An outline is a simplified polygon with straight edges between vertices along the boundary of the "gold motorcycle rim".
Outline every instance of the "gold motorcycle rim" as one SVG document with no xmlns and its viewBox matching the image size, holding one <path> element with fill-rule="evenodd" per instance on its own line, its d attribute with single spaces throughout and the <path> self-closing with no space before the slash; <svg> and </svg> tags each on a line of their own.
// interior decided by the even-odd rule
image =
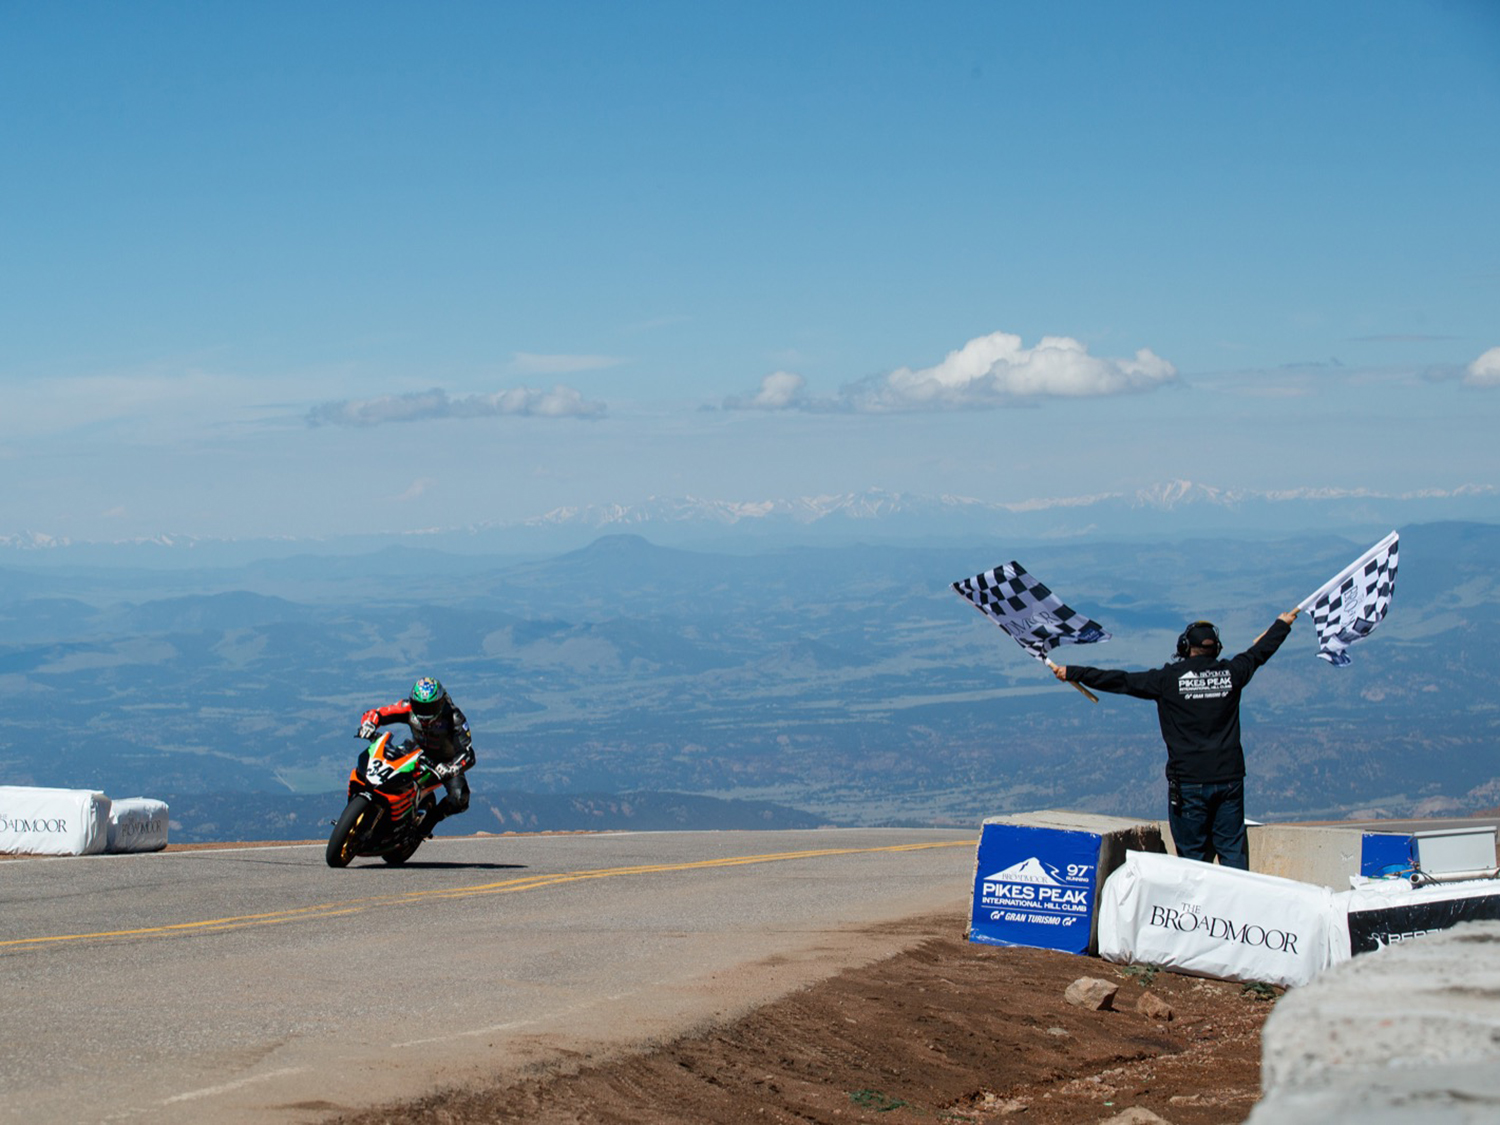
<svg viewBox="0 0 1500 1125">
<path fill-rule="evenodd" d="M 371 812 L 371 808 L 367 805 L 365 809 L 358 815 L 343 839 L 340 849 L 340 858 L 346 863 L 355 857 L 355 845 L 360 833 L 360 828 Z"/>
</svg>

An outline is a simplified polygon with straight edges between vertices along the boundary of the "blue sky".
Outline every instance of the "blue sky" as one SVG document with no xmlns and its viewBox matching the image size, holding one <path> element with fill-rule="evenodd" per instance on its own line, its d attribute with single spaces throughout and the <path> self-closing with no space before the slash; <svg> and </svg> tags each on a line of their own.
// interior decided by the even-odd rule
<svg viewBox="0 0 1500 1125">
<path fill-rule="evenodd" d="M 686 495 L 746 501 L 877 488 L 1008 501 L 1131 490 L 1181 476 L 1225 489 L 1362 488 L 1394 492 L 1500 484 L 1500 206 L 1500 7 L 1485 3 L 1030 4 L 1008 3 L 221 3 L 0 4 L 0 474 L 0 531 L 96 539 L 162 534 L 251 535 L 389 531 L 523 519 L 557 507 Z"/>
</svg>

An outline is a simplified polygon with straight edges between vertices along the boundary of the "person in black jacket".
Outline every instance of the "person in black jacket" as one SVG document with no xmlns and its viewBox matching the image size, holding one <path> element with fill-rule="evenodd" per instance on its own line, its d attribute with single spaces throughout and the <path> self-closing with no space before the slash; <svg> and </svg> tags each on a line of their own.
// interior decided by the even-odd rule
<svg viewBox="0 0 1500 1125">
<path fill-rule="evenodd" d="M 1161 733 L 1168 752 L 1169 825 L 1179 856 L 1246 870 L 1249 866 L 1244 813 L 1244 762 L 1239 713 L 1240 694 L 1256 672 L 1282 645 L 1300 608 L 1284 613 L 1242 653 L 1227 660 L 1219 659 L 1222 647 L 1217 628 L 1207 621 L 1195 621 L 1177 638 L 1177 660 L 1158 669 L 1130 672 L 1079 666 L 1053 666 L 1056 678 L 1098 690 L 1156 701 Z"/>
</svg>

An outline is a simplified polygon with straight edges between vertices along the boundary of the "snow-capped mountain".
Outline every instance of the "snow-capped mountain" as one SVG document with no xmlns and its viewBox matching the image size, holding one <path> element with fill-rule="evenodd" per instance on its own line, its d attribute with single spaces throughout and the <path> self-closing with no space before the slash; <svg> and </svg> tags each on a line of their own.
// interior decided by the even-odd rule
<svg viewBox="0 0 1500 1125">
<path fill-rule="evenodd" d="M 1015 502 L 951 495 L 927 496 L 879 490 L 748 502 L 693 498 L 651 498 L 639 504 L 561 508 L 524 522 L 528 528 L 575 527 L 608 530 L 682 529 L 686 524 L 709 528 L 833 530 L 836 526 L 877 536 L 909 534 L 961 535 L 986 534 L 1062 537 L 1090 535 L 1185 534 L 1340 528 L 1450 519 L 1490 520 L 1500 516 L 1500 492 L 1494 485 L 1468 485 L 1452 490 L 1430 490 L 1400 494 L 1330 488 L 1265 491 L 1219 488 L 1186 480 L 1173 480 L 1135 491 L 1033 499 Z"/>
<path fill-rule="evenodd" d="M 1500 524 L 1500 489 L 1486 483 L 1392 494 L 1363 489 L 1307 488 L 1276 491 L 1228 489 L 1186 480 L 1172 480 L 1138 490 L 1002 501 L 962 495 L 926 495 L 879 490 L 744 501 L 694 497 L 653 497 L 639 503 L 565 507 L 521 521 L 488 521 L 463 527 L 385 530 L 367 535 L 303 539 L 288 537 L 235 540 L 173 534 L 111 542 L 77 542 L 35 531 L 0 536 L 0 552 L 77 558 L 105 551 L 195 560 L 195 565 L 298 551 L 315 542 L 342 552 L 376 549 L 397 542 L 462 553 L 571 550 L 607 533 L 633 532 L 661 545 L 723 547 L 733 543 L 778 545 L 880 542 L 1064 541 L 1091 538 L 1179 538 L 1208 535 L 1228 537 L 1278 535 L 1317 530 L 1355 537 L 1409 524 L 1455 520 Z"/>
<path fill-rule="evenodd" d="M 864 492 L 743 502 L 686 497 L 676 498 L 652 498 L 635 505 L 596 505 L 560 508 L 523 522 L 528 526 L 580 524 L 597 527 L 632 526 L 654 523 L 696 522 L 732 525 L 745 521 L 783 519 L 808 525 L 831 517 L 873 520 L 919 510 L 967 506 L 988 507 L 983 501 L 948 496 L 929 498 L 870 490 Z"/>
<path fill-rule="evenodd" d="M 38 550 L 66 546 L 70 544 L 71 540 L 33 531 L 23 531 L 17 534 L 0 535 L 0 548 L 23 550 Z"/>
</svg>

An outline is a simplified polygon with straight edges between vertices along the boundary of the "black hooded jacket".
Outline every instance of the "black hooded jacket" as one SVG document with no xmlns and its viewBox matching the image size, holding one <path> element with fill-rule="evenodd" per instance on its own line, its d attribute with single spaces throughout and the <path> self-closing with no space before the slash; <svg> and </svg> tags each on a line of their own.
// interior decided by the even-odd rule
<svg viewBox="0 0 1500 1125">
<path fill-rule="evenodd" d="M 1067 665 L 1067 679 L 1101 691 L 1156 701 L 1161 732 L 1168 751 L 1166 774 L 1170 780 L 1201 784 L 1242 780 L 1245 773 L 1239 714 L 1240 694 L 1256 672 L 1277 650 L 1290 632 L 1290 624 L 1278 618 L 1249 649 L 1227 660 L 1206 656 L 1192 656 L 1152 670 L 1131 672 Z"/>
</svg>

